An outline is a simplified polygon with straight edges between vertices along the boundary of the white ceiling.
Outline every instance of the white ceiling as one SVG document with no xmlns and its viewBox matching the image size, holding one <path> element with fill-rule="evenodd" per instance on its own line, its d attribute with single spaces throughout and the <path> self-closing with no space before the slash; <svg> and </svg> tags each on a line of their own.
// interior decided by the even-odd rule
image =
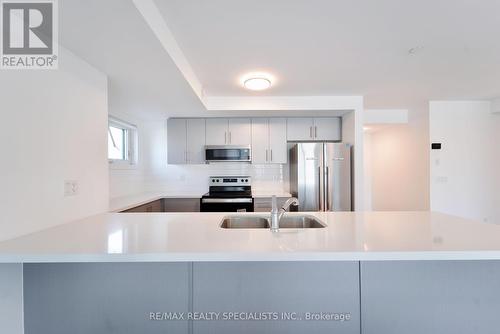
<svg viewBox="0 0 500 334">
<path fill-rule="evenodd" d="M 270 1 L 218 0 L 154 0 L 160 13 L 208 96 L 301 96 L 364 95 L 366 108 L 407 108 L 434 99 L 480 99 L 500 96 L 500 40 L 497 35 L 500 30 L 500 0 L 428 0 L 412 1 L 390 0 L 274 0 Z M 206 111 L 153 32 L 130 0 L 66 0 L 61 2 L 61 43 L 110 76 L 110 93 L 118 97 L 113 102 L 132 106 L 136 112 L 148 111 L 172 115 L 196 116 Z M 268 71 L 277 77 L 276 84 L 267 92 L 256 93 L 243 90 L 238 81 L 241 75 L 255 70 Z M 418 52 L 410 55 L 409 50 L 416 47 Z"/>
<path fill-rule="evenodd" d="M 65 0 L 59 2 L 60 20 L 60 43 L 109 76 L 109 96 L 110 110 L 140 115 L 144 117 L 186 116 L 196 116 L 205 111 L 201 103 L 137 10 L 131 0 Z"/>
<path fill-rule="evenodd" d="M 268 71 L 278 78 L 276 85 L 264 94 L 292 96 L 299 95 L 364 95 L 370 107 L 405 106 L 415 100 L 423 99 L 490 98 L 500 94 L 500 40 L 497 35 L 500 30 L 500 0 L 423 0 L 417 1 L 383 0 L 372 1 L 360 0 L 277 0 L 269 1 L 201 0 L 156 0 L 157 5 L 208 95 L 241 95 L 254 94 L 243 89 L 238 83 L 238 78 L 247 71 L 260 70 Z M 412 47 L 424 47 L 412 56 L 408 52 Z"/>
</svg>

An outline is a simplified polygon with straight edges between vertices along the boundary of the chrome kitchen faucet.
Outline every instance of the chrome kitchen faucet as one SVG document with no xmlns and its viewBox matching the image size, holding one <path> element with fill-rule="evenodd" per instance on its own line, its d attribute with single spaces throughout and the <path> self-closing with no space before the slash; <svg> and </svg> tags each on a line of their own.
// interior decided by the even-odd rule
<svg viewBox="0 0 500 334">
<path fill-rule="evenodd" d="M 278 211 L 277 204 L 277 199 L 275 195 L 273 195 L 272 198 L 271 222 L 271 231 L 275 231 L 279 230 L 279 223 L 282 217 L 287 210 L 291 205 L 293 205 L 297 206 L 299 203 L 298 199 L 294 197 L 289 198 Z"/>
</svg>

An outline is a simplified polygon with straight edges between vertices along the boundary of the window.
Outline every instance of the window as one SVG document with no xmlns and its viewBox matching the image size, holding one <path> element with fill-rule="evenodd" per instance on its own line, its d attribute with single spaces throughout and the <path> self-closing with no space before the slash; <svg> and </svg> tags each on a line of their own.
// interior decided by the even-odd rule
<svg viewBox="0 0 500 334">
<path fill-rule="evenodd" d="M 111 166 L 119 168 L 129 168 L 133 166 L 137 163 L 137 127 L 133 125 L 117 119 L 113 117 L 109 117 L 108 124 L 108 159 L 111 165 Z"/>
</svg>

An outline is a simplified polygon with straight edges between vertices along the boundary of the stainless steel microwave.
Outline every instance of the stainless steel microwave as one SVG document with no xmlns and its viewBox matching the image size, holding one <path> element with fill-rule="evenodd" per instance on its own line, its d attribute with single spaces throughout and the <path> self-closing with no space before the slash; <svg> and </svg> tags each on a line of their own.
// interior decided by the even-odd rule
<svg viewBox="0 0 500 334">
<path fill-rule="evenodd" d="M 207 163 L 214 162 L 251 162 L 251 151 L 250 146 L 243 146 L 229 145 L 215 146 L 211 145 L 209 146 L 205 146 L 205 159 Z"/>
</svg>

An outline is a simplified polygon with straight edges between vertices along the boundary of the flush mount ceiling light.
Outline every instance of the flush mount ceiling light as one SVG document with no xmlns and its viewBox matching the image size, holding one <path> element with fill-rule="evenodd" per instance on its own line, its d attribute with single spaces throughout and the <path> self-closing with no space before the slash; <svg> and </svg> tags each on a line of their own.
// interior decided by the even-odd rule
<svg viewBox="0 0 500 334">
<path fill-rule="evenodd" d="M 269 79 L 260 77 L 258 78 L 250 78 L 245 80 L 243 84 L 244 84 L 244 87 L 250 90 L 259 91 L 267 89 L 271 86 L 271 82 Z"/>
<path fill-rule="evenodd" d="M 250 73 L 246 75 L 241 79 L 241 81 L 244 88 L 255 91 L 260 91 L 265 90 L 271 87 L 273 81 L 270 75 L 266 73 Z"/>
</svg>

